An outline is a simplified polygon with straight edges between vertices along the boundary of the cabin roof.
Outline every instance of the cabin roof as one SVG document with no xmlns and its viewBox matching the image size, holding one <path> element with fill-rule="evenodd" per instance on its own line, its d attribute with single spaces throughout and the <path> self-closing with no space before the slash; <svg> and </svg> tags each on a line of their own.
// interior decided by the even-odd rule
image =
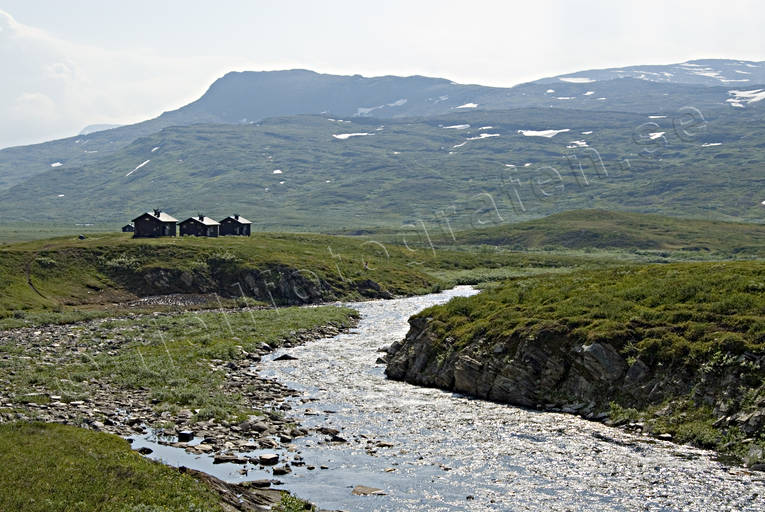
<svg viewBox="0 0 765 512">
<path fill-rule="evenodd" d="M 241 216 L 239 216 L 231 215 L 222 220 L 224 221 L 230 219 L 241 224 L 252 224 L 252 222 L 248 220 Z"/>
<path fill-rule="evenodd" d="M 196 217 L 191 217 L 183 221 L 182 224 L 187 222 L 192 221 L 208 226 L 213 226 L 220 225 L 218 222 L 211 218 L 204 216 L 194 216 Z"/>
<path fill-rule="evenodd" d="M 131 221 L 135 222 L 143 217 L 147 215 L 162 222 L 172 222 L 174 223 L 179 221 L 170 215 L 164 212 L 160 211 L 157 216 L 152 212 L 145 212 Z"/>
</svg>

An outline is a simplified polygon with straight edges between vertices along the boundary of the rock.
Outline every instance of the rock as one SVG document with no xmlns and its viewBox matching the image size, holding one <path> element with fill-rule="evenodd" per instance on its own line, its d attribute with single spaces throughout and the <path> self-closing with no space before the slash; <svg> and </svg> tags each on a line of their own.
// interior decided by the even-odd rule
<svg viewBox="0 0 765 512">
<path fill-rule="evenodd" d="M 267 479 L 259 479 L 261 480 L 256 480 L 247 482 L 243 485 L 249 486 L 247 487 L 263 488 L 267 488 L 271 486 L 271 481 Z"/>
<path fill-rule="evenodd" d="M 139 453 L 143 455 L 147 455 L 153 453 L 153 451 L 151 448 L 147 447 L 142 447 L 135 450 Z"/>
<path fill-rule="evenodd" d="M 275 361 L 276 361 L 297 360 L 298 358 L 289 354 L 285 353 L 273 359 Z"/>
<path fill-rule="evenodd" d="M 194 432 L 189 430 L 182 430 L 184 431 L 179 431 L 177 435 L 179 443 L 180 442 L 188 442 L 193 440 L 194 438 Z"/>
<path fill-rule="evenodd" d="M 317 429 L 317 431 L 323 434 L 331 436 L 337 435 L 339 434 L 339 430 L 333 428 L 327 427 L 321 427 Z"/>
<path fill-rule="evenodd" d="M 756 471 L 765 472 L 765 463 L 756 463 L 758 464 L 753 464 L 749 469 Z"/>
<path fill-rule="evenodd" d="M 248 459 L 234 455 L 220 454 L 222 455 L 216 455 L 213 460 L 213 464 L 231 463 L 236 464 L 246 464 L 248 461 Z"/>
<path fill-rule="evenodd" d="M 269 430 L 269 426 L 256 416 L 254 416 L 242 422 L 237 426 L 244 432 L 254 432 L 261 433 Z"/>
<path fill-rule="evenodd" d="M 352 493 L 354 495 L 362 496 L 377 495 L 386 495 L 386 493 L 381 489 L 366 486 L 362 485 L 358 485 L 353 488 Z"/>
<path fill-rule="evenodd" d="M 610 344 L 593 343 L 583 347 L 584 358 L 583 359 L 583 365 L 594 377 L 611 382 L 618 380 L 624 374 L 626 365 L 623 359 Z"/>
<path fill-rule="evenodd" d="M 265 465 L 273 465 L 277 464 L 279 460 L 279 454 L 267 453 L 269 454 L 261 454 L 258 458 L 258 463 Z"/>
<path fill-rule="evenodd" d="M 291 473 L 291 469 L 289 467 L 285 465 L 285 466 L 274 467 L 273 470 L 273 474 L 276 475 L 285 475 Z"/>
<path fill-rule="evenodd" d="M 375 364 L 387 364 L 387 361 L 385 357 L 378 357 L 375 362 Z"/>
<path fill-rule="evenodd" d="M 625 384 L 630 385 L 634 385 L 638 383 L 643 380 L 648 373 L 648 368 L 641 360 L 636 360 L 630 367 L 627 372 L 625 376 Z"/>
</svg>

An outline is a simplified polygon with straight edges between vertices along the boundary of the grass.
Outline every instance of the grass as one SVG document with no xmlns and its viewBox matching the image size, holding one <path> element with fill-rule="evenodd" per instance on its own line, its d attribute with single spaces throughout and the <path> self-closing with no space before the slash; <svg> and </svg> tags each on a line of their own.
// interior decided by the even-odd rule
<svg viewBox="0 0 765 512">
<path fill-rule="evenodd" d="M 453 336 L 456 347 L 463 347 L 482 339 L 518 341 L 542 328 L 565 334 L 571 344 L 606 341 L 629 358 L 641 357 L 655 363 L 700 365 L 719 350 L 742 354 L 743 351 L 765 351 L 765 262 L 697 263 L 625 267 L 595 271 L 590 270 L 559 275 L 512 279 L 504 285 L 470 298 L 458 298 L 445 305 L 429 309 L 419 314 L 434 318 L 440 334 Z"/>
<path fill-rule="evenodd" d="M 0 424 L 0 510 L 34 512 L 74 512 L 98 510 L 105 512 L 205 512 L 222 511 L 217 495 L 200 482 L 171 468 L 145 458 L 134 452 L 126 441 L 116 436 L 58 424 L 24 423 Z"/>
<path fill-rule="evenodd" d="M 211 369 L 211 362 L 238 361 L 264 343 L 277 347 L 295 332 L 309 330 L 328 325 L 348 327 L 357 313 L 347 308 L 327 306 L 315 308 L 284 308 L 223 313 L 217 312 L 198 312 L 168 316 L 146 316 L 135 319 L 118 319 L 101 323 L 91 329 L 77 329 L 79 351 L 63 351 L 54 364 L 44 358 L 34 357 L 38 348 L 13 345 L 0 346 L 0 354 L 11 356 L 0 360 L 0 368 L 8 377 L 9 391 L 17 402 L 37 400 L 49 394 L 60 395 L 65 402 L 88 396 L 105 382 L 119 390 L 141 390 L 160 409 L 196 409 L 198 419 L 216 418 L 225 419 L 253 413 L 245 398 L 240 394 L 226 392 L 224 385 L 226 377 L 224 370 Z"/>
</svg>

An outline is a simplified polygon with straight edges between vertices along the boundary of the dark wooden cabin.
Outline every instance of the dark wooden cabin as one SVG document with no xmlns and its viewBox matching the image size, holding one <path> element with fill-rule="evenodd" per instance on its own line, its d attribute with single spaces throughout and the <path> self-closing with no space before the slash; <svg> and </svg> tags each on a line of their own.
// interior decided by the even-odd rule
<svg viewBox="0 0 765 512">
<path fill-rule="evenodd" d="M 134 227 L 134 238 L 147 237 L 175 236 L 177 219 L 160 210 L 155 210 L 152 212 L 147 212 L 132 220 Z"/>
<path fill-rule="evenodd" d="M 229 235 L 242 236 L 250 236 L 251 232 L 251 226 L 252 222 L 237 214 L 235 214 L 220 221 L 220 235 L 223 236 Z"/>
<path fill-rule="evenodd" d="M 219 236 L 219 232 L 220 224 L 216 221 L 201 214 L 199 215 L 185 220 L 179 223 L 179 232 L 181 236 L 200 236 L 215 237 Z"/>
<path fill-rule="evenodd" d="M 133 224 L 127 224 L 121 228 L 121 231 L 125 233 L 129 232 L 131 233 L 135 231 Z"/>
</svg>

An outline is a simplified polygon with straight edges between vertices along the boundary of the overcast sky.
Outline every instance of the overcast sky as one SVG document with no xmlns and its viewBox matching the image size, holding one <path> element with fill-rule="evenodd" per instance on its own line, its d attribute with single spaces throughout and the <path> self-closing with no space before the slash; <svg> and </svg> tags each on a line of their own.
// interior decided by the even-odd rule
<svg viewBox="0 0 765 512">
<path fill-rule="evenodd" d="M 137 122 L 181 106 L 199 97 L 216 78 L 231 70 L 261 70 L 305 68 L 321 72 L 370 76 L 386 74 L 439 76 L 459 82 L 509 86 L 541 77 L 592 68 L 681 62 L 697 58 L 729 58 L 765 61 L 765 3 L 760 0 L 692 1 L 560 0 L 456 2 L 443 0 L 323 1 L 73 0 L 0 0 L 0 148 L 75 135 L 87 124 Z"/>
</svg>

